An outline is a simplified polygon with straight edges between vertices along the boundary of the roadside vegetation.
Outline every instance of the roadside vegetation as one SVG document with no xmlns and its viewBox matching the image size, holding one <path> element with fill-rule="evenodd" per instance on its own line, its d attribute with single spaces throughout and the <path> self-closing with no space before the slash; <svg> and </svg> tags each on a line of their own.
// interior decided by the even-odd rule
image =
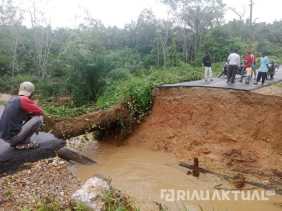
<svg viewBox="0 0 282 211">
<path fill-rule="evenodd" d="M 98 108 L 106 108 L 118 103 L 126 101 L 131 102 L 134 110 L 140 113 L 143 113 L 149 110 L 152 102 L 151 94 L 153 88 L 162 84 L 169 83 L 174 83 L 184 81 L 199 80 L 202 76 L 201 69 L 187 64 L 183 64 L 183 65 L 175 67 L 145 70 L 141 70 L 137 73 L 123 72 L 110 72 L 109 76 L 106 81 L 106 86 L 103 92 L 97 99 L 96 104 Z"/>
</svg>

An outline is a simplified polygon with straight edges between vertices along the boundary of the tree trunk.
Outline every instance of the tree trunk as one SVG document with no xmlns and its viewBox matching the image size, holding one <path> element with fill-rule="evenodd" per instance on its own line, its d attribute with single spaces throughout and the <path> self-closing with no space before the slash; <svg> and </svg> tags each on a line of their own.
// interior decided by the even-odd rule
<svg viewBox="0 0 282 211">
<path fill-rule="evenodd" d="M 123 104 L 118 105 L 114 107 L 110 109 L 103 111 L 99 111 L 86 114 L 78 117 L 59 120 L 54 120 L 50 118 L 46 117 L 46 126 L 44 129 L 45 131 L 49 131 L 57 137 L 65 139 L 78 136 L 87 133 L 94 131 L 103 131 L 107 132 L 102 136 L 116 136 L 120 135 L 125 137 L 130 130 L 130 127 L 132 122 L 131 115 L 127 105 Z"/>
<path fill-rule="evenodd" d="M 18 37 L 19 36 L 15 35 L 16 37 L 15 39 L 15 43 L 13 51 L 12 67 L 12 77 L 14 78 L 16 70 L 17 56 L 18 41 Z"/>
</svg>

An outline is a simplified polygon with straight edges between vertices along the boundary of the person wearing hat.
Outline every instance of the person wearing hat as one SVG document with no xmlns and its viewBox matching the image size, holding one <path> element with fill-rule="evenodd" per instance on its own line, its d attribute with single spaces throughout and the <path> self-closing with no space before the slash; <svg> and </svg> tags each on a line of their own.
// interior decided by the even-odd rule
<svg viewBox="0 0 282 211">
<path fill-rule="evenodd" d="M 31 99 L 35 89 L 34 85 L 30 82 L 24 82 L 20 84 L 18 96 L 14 96 L 9 100 L 5 106 L 4 110 L 0 119 L 0 138 L 9 143 L 13 147 L 17 149 L 29 149 L 38 147 L 38 144 L 30 142 L 30 139 L 33 134 L 39 130 L 43 123 L 43 110 Z"/>
</svg>

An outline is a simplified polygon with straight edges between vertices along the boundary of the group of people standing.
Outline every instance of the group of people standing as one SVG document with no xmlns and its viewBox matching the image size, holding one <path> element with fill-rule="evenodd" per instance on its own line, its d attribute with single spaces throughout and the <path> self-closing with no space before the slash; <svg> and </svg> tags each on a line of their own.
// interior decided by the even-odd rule
<svg viewBox="0 0 282 211">
<path fill-rule="evenodd" d="M 256 58 L 254 54 L 249 50 L 246 55 L 244 55 L 242 60 L 237 50 L 233 50 L 229 55 L 225 64 L 222 72 L 219 77 L 223 75 L 227 75 L 227 84 L 235 84 L 236 74 L 242 75 L 240 81 L 243 82 L 243 78 L 245 78 L 245 83 L 248 84 L 251 82 L 252 78 L 254 78 L 256 84 L 261 81 L 263 86 L 269 74 L 271 80 L 273 79 L 275 68 L 274 64 L 270 62 L 269 58 L 267 57 L 266 53 L 262 53 L 262 56 L 260 60 L 260 66 L 256 71 Z M 206 82 L 213 80 L 212 66 L 211 57 L 207 51 L 202 61 L 204 68 L 204 78 Z"/>
</svg>

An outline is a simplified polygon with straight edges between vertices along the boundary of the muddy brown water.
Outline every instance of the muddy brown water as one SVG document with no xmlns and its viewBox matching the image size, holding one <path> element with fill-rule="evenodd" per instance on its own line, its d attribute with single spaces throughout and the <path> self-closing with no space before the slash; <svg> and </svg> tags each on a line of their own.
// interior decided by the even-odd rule
<svg viewBox="0 0 282 211">
<path fill-rule="evenodd" d="M 270 197 L 269 201 L 204 201 L 187 201 L 167 202 L 161 199 L 161 189 L 166 189 L 183 190 L 190 193 L 195 190 L 204 191 L 215 191 L 214 187 L 220 184 L 227 189 L 232 188 L 228 182 L 218 177 L 207 174 L 202 174 L 199 179 L 185 174 L 187 170 L 178 166 L 178 160 L 171 154 L 153 151 L 141 146 L 128 145 L 119 147 L 109 144 L 96 143 L 89 147 L 88 155 L 97 161 L 96 165 L 89 166 L 75 165 L 72 169 L 73 173 L 81 180 L 84 181 L 93 176 L 98 174 L 110 178 L 114 187 L 131 196 L 138 206 L 142 211 L 159 210 L 154 202 L 163 203 L 170 211 L 183 210 L 196 211 L 200 210 L 209 211 L 282 211 L 282 197 L 278 196 Z"/>
</svg>

